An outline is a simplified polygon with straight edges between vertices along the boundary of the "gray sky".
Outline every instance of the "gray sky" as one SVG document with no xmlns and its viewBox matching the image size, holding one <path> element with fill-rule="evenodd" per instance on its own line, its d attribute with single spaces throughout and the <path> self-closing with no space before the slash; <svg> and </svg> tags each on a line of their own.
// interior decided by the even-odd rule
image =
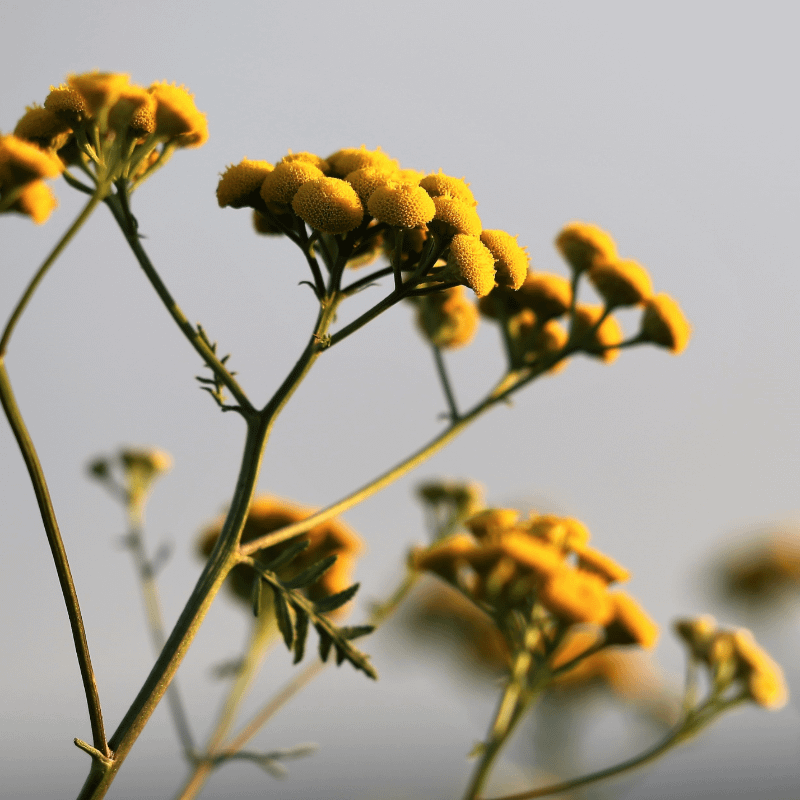
<svg viewBox="0 0 800 800">
<path fill-rule="evenodd" d="M 148 252 L 190 319 L 206 326 L 254 397 L 267 399 L 301 351 L 315 314 L 301 255 L 291 245 L 254 236 L 246 211 L 219 210 L 214 194 L 219 171 L 245 157 L 276 161 L 291 148 L 327 154 L 343 146 L 379 145 L 407 167 L 467 177 L 485 226 L 519 234 L 535 269 L 564 272 L 551 240 L 573 218 L 595 222 L 613 233 L 622 254 L 648 266 L 656 288 L 677 297 L 695 329 L 690 348 L 679 359 L 654 348 L 629 351 L 610 367 L 581 359 L 480 421 L 442 455 L 346 516 L 370 547 L 358 570 L 362 602 L 381 596 L 397 577 L 406 550 L 425 535 L 412 487 L 425 476 L 470 477 L 483 483 L 492 504 L 520 503 L 571 514 L 587 522 L 597 546 L 633 570 L 630 589 L 666 628 L 657 655 L 667 671 L 678 673 L 683 658 L 665 626 L 676 615 L 712 610 L 731 623 L 731 613 L 713 606 L 703 569 L 714 554 L 751 526 L 798 521 L 800 460 L 798 296 L 795 232 L 798 207 L 798 6 L 789 2 L 270 3 L 227 2 L 203 10 L 191 3 L 56 3 L 5 1 L 0 29 L 0 131 L 9 132 L 24 109 L 71 73 L 96 69 L 127 72 L 140 85 L 163 79 L 187 84 L 209 120 L 210 140 L 201 150 L 181 152 L 133 198 Z M 174 621 L 200 569 L 191 552 L 195 532 L 230 499 L 244 428 L 196 389 L 199 361 L 160 305 L 103 208 L 48 276 L 12 341 L 7 364 L 50 482 L 78 588 L 109 728 L 114 729 L 152 663 L 129 559 L 117 545 L 124 524 L 116 506 L 82 476 L 87 458 L 125 443 L 158 445 L 174 454 L 175 468 L 157 489 L 148 512 L 151 542 L 172 541 L 176 552 L 160 578 L 166 613 Z M 206 797 L 279 795 L 284 798 L 457 796 L 466 774 L 464 755 L 484 733 L 494 699 L 488 688 L 456 685 L 446 664 L 397 653 L 392 626 L 365 643 L 383 677 L 376 686 L 345 669 L 325 675 L 257 741 L 266 749 L 317 740 L 321 753 L 292 767 L 291 781 L 276 787 L 249 766 L 232 767 L 210 784 Z M 283 414 L 268 449 L 259 487 L 315 506 L 333 502 L 434 435 L 444 402 L 409 308 L 397 308 L 325 356 Z M 3 656 L 0 782 L 18 798 L 76 794 L 89 764 L 70 742 L 90 735 L 68 625 L 32 494 L 7 424 L 0 425 L 1 523 L 8 549 L 0 564 Z M 800 746 L 797 706 L 775 716 L 750 710 L 723 720 L 699 743 L 669 757 L 629 790 L 643 799 L 704 795 L 790 797 Z M 5 318 L 37 265 L 77 212 L 81 199 L 63 183 L 54 184 L 61 206 L 44 227 L 6 216 L 0 222 L 0 316 Z M 245 632 L 243 615 L 220 598 L 180 673 L 199 735 L 210 722 L 220 687 L 208 679 L 208 665 L 234 656 Z M 182 775 L 166 714 L 160 710 L 115 783 L 114 798 L 168 797 Z M 462 402 L 478 399 L 501 370 L 497 331 L 485 323 L 475 343 L 451 358 Z M 763 635 L 800 694 L 796 622 Z M 290 673 L 285 652 L 275 651 L 259 696 Z M 597 764 L 628 754 L 624 744 L 603 743 Z M 322 770 L 334 770 L 338 795 L 321 783 Z"/>
</svg>

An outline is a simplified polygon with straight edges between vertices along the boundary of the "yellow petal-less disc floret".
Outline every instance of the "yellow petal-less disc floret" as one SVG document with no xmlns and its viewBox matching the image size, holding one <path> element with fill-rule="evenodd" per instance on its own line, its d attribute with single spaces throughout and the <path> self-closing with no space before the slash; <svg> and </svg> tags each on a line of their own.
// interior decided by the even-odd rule
<svg viewBox="0 0 800 800">
<path fill-rule="evenodd" d="M 617 320 L 612 316 L 607 316 L 594 332 L 591 331 L 599 321 L 605 310 L 601 306 L 578 304 L 573 321 L 573 340 L 586 353 L 597 357 L 606 363 L 612 363 L 619 355 L 619 350 L 612 347 L 622 342 L 624 337 L 623 332 Z"/>
<path fill-rule="evenodd" d="M 534 312 L 540 322 L 560 317 L 569 310 L 572 298 L 572 291 L 569 281 L 560 275 L 547 273 L 530 273 L 518 290 L 516 298 L 520 304 Z"/>
<path fill-rule="evenodd" d="M 79 93 L 85 102 L 89 115 L 95 115 L 102 109 L 110 108 L 119 98 L 121 94 L 130 84 L 130 76 L 126 74 L 94 72 L 68 76 L 68 84 L 70 88 Z"/>
<path fill-rule="evenodd" d="M 625 592 L 615 592 L 610 595 L 613 606 L 613 618 L 606 630 L 606 643 L 611 644 L 635 644 L 647 649 L 652 649 L 657 642 L 659 630 L 657 625 L 636 600 Z"/>
<path fill-rule="evenodd" d="M 52 87 L 44 102 L 44 107 L 54 112 L 64 119 L 72 126 L 76 125 L 87 116 L 89 112 L 86 102 L 80 93 L 69 86 L 62 84 L 57 87 Z"/>
<path fill-rule="evenodd" d="M 439 195 L 432 198 L 436 211 L 431 225 L 437 222 L 442 223 L 447 233 L 451 235 L 455 233 L 465 234 L 471 236 L 481 236 L 482 224 L 474 206 L 449 195 Z M 431 228 L 436 231 L 435 227 Z"/>
<path fill-rule="evenodd" d="M 479 322 L 479 316 L 476 305 L 466 297 L 462 286 L 457 286 L 452 288 L 417 298 L 417 323 L 424 336 L 433 344 L 442 349 L 455 349 L 466 345 L 474 338 Z"/>
<path fill-rule="evenodd" d="M 9 209 L 30 217 L 37 225 L 45 222 L 57 205 L 57 201 L 49 186 L 39 179 L 26 184 L 21 190 L 21 194 Z"/>
<path fill-rule="evenodd" d="M 565 226 L 557 237 L 555 242 L 558 249 L 575 272 L 581 272 L 590 268 L 595 264 L 616 259 L 617 255 L 616 245 L 610 235 L 594 224 L 581 222 L 572 222 Z"/>
<path fill-rule="evenodd" d="M 660 293 L 646 302 L 644 311 L 640 336 L 642 340 L 653 343 L 668 349 L 674 354 L 678 354 L 684 351 L 688 344 L 692 328 L 675 300 L 665 293 Z"/>
<path fill-rule="evenodd" d="M 377 220 L 393 226 L 409 229 L 417 228 L 431 221 L 436 213 L 436 208 L 431 198 L 426 191 L 418 186 L 393 182 L 377 188 L 371 195 L 367 205 L 369 213 Z"/>
<path fill-rule="evenodd" d="M 513 528 L 519 518 L 520 514 L 517 509 L 493 508 L 487 508 L 473 515 L 463 522 L 477 539 L 486 539 L 496 536 Z"/>
<path fill-rule="evenodd" d="M 199 147 L 208 140 L 208 127 L 206 115 L 198 110 L 195 104 L 194 97 L 184 86 L 178 86 L 174 83 L 156 82 L 149 87 L 149 91 L 156 99 L 156 133 L 167 137 L 179 146 L 189 148 Z"/>
<path fill-rule="evenodd" d="M 339 177 L 344 177 L 348 174 L 359 169 L 370 167 L 379 169 L 396 171 L 399 167 L 399 163 L 378 147 L 374 150 L 367 150 L 364 144 L 357 148 L 345 148 L 337 151 L 326 159 L 330 166 L 332 174 Z"/>
<path fill-rule="evenodd" d="M 365 207 L 374 191 L 380 187 L 397 180 L 397 173 L 389 169 L 372 167 L 365 167 L 346 174 L 345 180 L 352 185 Z"/>
<path fill-rule="evenodd" d="M 291 204 L 293 198 L 299 188 L 305 183 L 325 177 L 323 172 L 317 167 L 306 161 L 294 161 L 290 162 L 281 162 L 265 177 L 260 190 L 261 197 L 267 203 Z"/>
<path fill-rule="evenodd" d="M 461 200 L 469 205 L 476 206 L 477 202 L 469 186 L 464 180 L 443 174 L 440 169 L 439 172 L 430 174 L 422 178 L 418 183 L 433 197 L 447 195 Z"/>
<path fill-rule="evenodd" d="M 303 151 L 296 153 L 290 152 L 280 160 L 283 162 L 290 163 L 296 161 L 302 161 L 313 164 L 325 174 L 329 174 L 330 166 L 326 160 L 315 154 L 307 151 Z"/>
<path fill-rule="evenodd" d="M 348 182 L 334 177 L 323 177 L 305 183 L 298 189 L 292 201 L 292 207 L 296 214 L 313 228 L 329 234 L 343 234 L 356 228 L 364 218 L 363 206 L 357 193 Z"/>
<path fill-rule="evenodd" d="M 739 629 L 733 635 L 733 643 L 736 656 L 745 679 L 750 695 L 755 702 L 765 708 L 776 710 L 784 706 L 789 698 L 781 668 L 755 641 L 750 631 L 746 629 Z"/>
<path fill-rule="evenodd" d="M 51 151 L 42 149 L 30 142 L 13 135 L 0 136 L 0 184 L 6 186 L 18 186 L 37 179 L 58 177 L 64 169 L 64 163 Z"/>
<path fill-rule="evenodd" d="M 489 249 L 496 260 L 496 281 L 498 286 L 508 288 L 516 291 L 522 286 L 528 274 L 529 260 L 526 250 L 517 243 L 517 236 L 512 236 L 503 230 L 484 230 L 480 235 L 481 242 Z"/>
<path fill-rule="evenodd" d="M 589 269 L 588 274 L 589 279 L 606 302 L 608 307 L 626 306 L 637 305 L 646 301 L 654 294 L 651 279 L 645 268 L 635 260 L 616 260 L 596 264 Z"/>
<path fill-rule="evenodd" d="M 565 517 L 549 514 L 533 515 L 526 525 L 527 532 L 531 535 L 544 540 L 556 547 L 568 551 L 586 544 L 590 538 L 590 531 L 584 524 L 575 518 Z"/>
<path fill-rule="evenodd" d="M 156 123 L 155 115 L 156 109 L 156 101 L 152 94 L 142 87 L 137 85 L 130 84 L 121 89 L 117 99 L 109 111 L 109 122 L 110 126 L 121 132 L 130 127 L 137 136 L 145 136 L 154 132 Z"/>
<path fill-rule="evenodd" d="M 268 161 L 252 160 L 245 158 L 238 164 L 228 166 L 221 177 L 216 190 L 216 194 L 219 206 L 237 208 L 252 206 L 259 196 L 260 189 L 266 176 L 275 169 Z"/>
<path fill-rule="evenodd" d="M 554 575 L 541 587 L 537 599 L 556 616 L 569 623 L 595 623 L 604 626 L 611 622 L 614 614 L 614 606 L 604 581 L 595 575 L 565 567 Z"/>
<path fill-rule="evenodd" d="M 616 562 L 613 558 L 599 551 L 584 544 L 573 543 L 572 549 L 578 557 L 578 564 L 580 569 L 597 574 L 608 583 L 625 582 L 630 578 L 630 572 Z"/>
<path fill-rule="evenodd" d="M 50 109 L 36 105 L 27 108 L 25 113 L 16 124 L 13 135 L 34 143 L 43 148 L 49 148 L 57 150 L 64 145 L 72 132 L 72 129 L 66 120 Z"/>
<path fill-rule="evenodd" d="M 437 277 L 443 281 L 454 281 L 469 286 L 479 298 L 484 296 L 492 290 L 495 284 L 495 275 L 494 258 L 490 250 L 476 237 L 456 233 L 451 242 L 446 266 Z"/>
</svg>

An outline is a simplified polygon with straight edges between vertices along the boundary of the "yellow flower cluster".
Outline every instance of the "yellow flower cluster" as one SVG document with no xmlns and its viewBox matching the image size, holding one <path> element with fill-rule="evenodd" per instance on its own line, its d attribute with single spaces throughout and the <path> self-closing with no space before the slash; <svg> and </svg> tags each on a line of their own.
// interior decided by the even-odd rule
<svg viewBox="0 0 800 800">
<path fill-rule="evenodd" d="M 64 170 L 64 165 L 52 151 L 43 149 L 37 144 L 16 135 L 0 136 L 0 211 L 13 211 L 31 217 L 36 224 L 45 222 L 57 203 L 55 197 L 43 179 L 56 177 Z"/>
<path fill-rule="evenodd" d="M 675 621 L 675 629 L 689 649 L 690 657 L 708 669 L 714 695 L 722 696 L 737 690 L 743 695 L 765 708 L 776 710 L 784 706 L 789 697 L 781 668 L 755 641 L 750 631 L 746 629 L 729 630 L 718 628 L 713 617 L 707 615 L 702 617 Z"/>
<path fill-rule="evenodd" d="M 464 524 L 470 532 L 455 533 L 429 547 L 413 550 L 410 562 L 415 569 L 432 572 L 460 590 L 477 604 L 494 615 L 538 604 L 558 626 L 591 625 L 603 630 L 605 644 L 636 644 L 646 648 L 654 647 L 658 633 L 657 626 L 633 598 L 621 591 L 611 591 L 609 586 L 628 579 L 628 572 L 611 558 L 588 545 L 589 531 L 576 519 L 534 513 L 524 521 L 514 509 L 487 509 L 467 519 Z"/>
<path fill-rule="evenodd" d="M 337 555 L 337 560 L 320 578 L 305 590 L 311 600 L 316 600 L 339 592 L 349 587 L 356 558 L 363 548 L 360 538 L 347 526 L 336 518 L 312 527 L 304 536 L 309 540 L 309 547 L 278 572 L 280 579 L 289 579 L 329 555 Z M 309 517 L 315 510 L 273 496 L 265 495 L 254 499 L 243 530 L 242 543 L 246 543 L 281 528 Z M 230 572 L 227 585 L 237 598 L 250 602 L 255 575 L 251 567 L 241 563 Z M 220 517 L 201 533 L 197 546 L 198 553 L 206 558 L 210 555 L 222 530 L 225 517 Z M 265 562 L 276 558 L 293 540 L 257 551 L 254 555 Z"/>
<path fill-rule="evenodd" d="M 369 233 L 370 255 L 376 255 L 382 242 L 387 252 L 392 252 L 394 236 L 383 236 L 384 231 L 403 231 L 401 265 L 404 270 L 414 269 L 430 236 L 436 236 L 443 262 L 432 266 L 426 278 L 434 283 L 468 285 L 479 297 L 488 294 L 497 284 L 514 291 L 523 285 L 528 269 L 528 255 L 512 236 L 500 230 L 484 230 L 470 188 L 463 180 L 439 172 L 426 175 L 415 170 L 401 169 L 399 163 L 379 148 L 369 150 L 364 146 L 340 149 L 324 159 L 309 152 L 287 154 L 274 167 L 268 162 L 246 160 L 228 167 L 221 177 L 216 191 L 220 207 L 252 207 L 257 213 L 255 221 L 258 232 L 270 233 L 293 228 L 296 218 L 326 236 Z M 258 164 L 262 170 L 261 181 L 251 165 Z M 366 258 L 353 259 L 354 263 L 363 264 Z"/>
</svg>

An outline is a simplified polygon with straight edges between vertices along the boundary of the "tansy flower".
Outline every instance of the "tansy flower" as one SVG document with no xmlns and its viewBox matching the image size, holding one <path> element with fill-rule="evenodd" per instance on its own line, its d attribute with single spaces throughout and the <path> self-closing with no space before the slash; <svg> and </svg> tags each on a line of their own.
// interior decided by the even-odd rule
<svg viewBox="0 0 800 800">
<path fill-rule="evenodd" d="M 572 222 L 563 228 L 557 237 L 555 242 L 558 249 L 575 272 L 579 273 L 590 268 L 596 264 L 606 261 L 611 261 L 617 258 L 616 246 L 611 236 L 594 224 L 579 222 Z"/>
<path fill-rule="evenodd" d="M 156 101 L 152 94 L 140 86 L 129 84 L 121 89 L 116 100 L 110 108 L 108 116 L 109 125 L 116 130 L 123 132 L 129 129 L 135 136 L 142 137 L 154 132 L 156 122 L 155 117 Z"/>
<path fill-rule="evenodd" d="M 432 197 L 436 211 L 430 226 L 436 233 L 440 227 L 446 235 L 452 235 L 458 233 L 474 236 L 480 236 L 482 229 L 482 223 L 474 207 L 461 200 L 448 195 Z"/>
<path fill-rule="evenodd" d="M 396 173 L 390 169 L 371 167 L 365 167 L 346 174 L 345 180 L 352 185 L 365 207 L 374 191 L 378 188 L 385 185 L 391 181 L 396 179 Z"/>
<path fill-rule="evenodd" d="M 273 224 L 269 218 L 254 208 L 252 218 L 253 226 L 256 232 L 262 235 L 283 235 L 283 230 L 278 226 Z"/>
<path fill-rule="evenodd" d="M 474 338 L 479 322 L 477 306 L 466 297 L 462 286 L 456 286 L 449 289 L 416 298 L 417 310 L 417 322 L 423 334 L 432 344 L 444 349 L 454 349 L 466 345 Z"/>
<path fill-rule="evenodd" d="M 398 182 L 405 183 L 411 185 L 420 185 L 421 180 L 425 177 L 425 173 L 409 168 L 397 169 L 395 173 L 395 180 Z"/>
<path fill-rule="evenodd" d="M 7 210 L 17 212 L 30 217 L 37 225 L 45 222 L 57 205 L 57 201 L 49 186 L 40 180 L 35 180 L 24 185 L 19 196 Z M 0 198 L 2 198 L 2 192 L 0 188 Z"/>
<path fill-rule="evenodd" d="M 496 279 L 498 286 L 518 290 L 523 286 L 528 274 L 529 260 L 526 250 L 517 243 L 517 237 L 500 230 L 484 230 L 480 235 L 481 242 L 489 249 L 496 261 Z"/>
<path fill-rule="evenodd" d="M 17 137 L 34 143 L 42 148 L 50 148 L 56 151 L 64 145 L 72 132 L 70 125 L 60 116 L 50 109 L 36 105 L 27 108 L 25 113 L 16 124 L 13 135 Z"/>
<path fill-rule="evenodd" d="M 89 115 L 89 110 L 83 97 L 77 90 L 62 84 L 57 87 L 52 87 L 44 102 L 44 107 L 53 112 L 63 119 L 73 128 Z"/>
<path fill-rule="evenodd" d="M 524 309 L 509 319 L 509 334 L 522 362 L 531 364 L 560 352 L 568 342 L 568 333 L 560 323 L 553 319 L 542 324 L 537 322 L 536 315 L 529 309 Z M 560 371 L 567 366 L 567 360 L 563 359 L 548 370 L 552 374 Z"/>
<path fill-rule="evenodd" d="M 564 277 L 554 274 L 546 273 L 530 273 L 524 281 L 518 291 L 518 300 L 523 306 L 532 310 L 541 322 L 561 316 L 569 310 L 572 297 L 572 292 L 570 284 Z"/>
<path fill-rule="evenodd" d="M 292 201 L 292 207 L 296 214 L 313 228 L 329 234 L 342 234 L 353 230 L 362 222 L 364 215 L 363 207 L 358 195 L 351 185 L 345 181 L 334 177 L 324 177 L 304 183 L 297 191 Z"/>
<path fill-rule="evenodd" d="M 418 228 L 432 220 L 436 212 L 436 208 L 431 198 L 424 189 L 412 185 L 392 182 L 374 189 L 367 204 L 368 212 L 377 220 L 393 226 L 409 229 Z"/>
<path fill-rule="evenodd" d="M 219 206 L 237 208 L 252 206 L 259 196 L 259 192 L 265 178 L 274 168 L 268 161 L 256 161 L 245 158 L 238 164 L 228 166 L 218 182 L 216 193 Z"/>
<path fill-rule="evenodd" d="M 623 592 L 615 592 L 610 595 L 613 607 L 613 618 L 606 628 L 606 643 L 611 644 L 636 644 L 646 649 L 653 649 L 658 637 L 658 626 L 642 608 L 634 598 Z"/>
<path fill-rule="evenodd" d="M 745 629 L 739 629 L 733 635 L 734 650 L 750 695 L 755 702 L 765 708 L 776 710 L 784 706 L 789 698 L 781 668 L 755 641 L 750 631 Z"/>
<path fill-rule="evenodd" d="M 454 198 L 459 199 L 468 204 L 474 207 L 477 203 L 469 186 L 464 180 L 443 174 L 440 168 L 439 173 L 432 173 L 424 177 L 419 181 L 419 185 L 427 191 L 432 197 L 448 195 Z"/>
<path fill-rule="evenodd" d="M 641 304 L 653 295 L 652 282 L 646 270 L 638 262 L 631 260 L 615 260 L 596 264 L 589 269 L 588 274 L 589 279 L 604 299 L 608 307 L 627 306 Z"/>
<path fill-rule="evenodd" d="M 456 583 L 459 570 L 467 564 L 467 557 L 477 549 L 477 545 L 471 537 L 465 534 L 454 534 L 427 548 L 415 548 L 410 554 L 410 564 L 416 570 L 432 572 L 452 584 Z"/>
<path fill-rule="evenodd" d="M 356 170 L 368 167 L 396 171 L 399 167 L 398 162 L 390 157 L 378 147 L 375 151 L 366 150 L 365 144 L 358 148 L 345 148 L 337 151 L 326 159 L 333 174 L 339 177 L 343 177 Z"/>
<path fill-rule="evenodd" d="M 261 186 L 260 193 L 263 200 L 267 203 L 278 203 L 287 205 L 291 203 L 298 189 L 305 183 L 325 177 L 321 169 L 306 161 L 279 162 L 274 169 L 265 176 Z"/>
<path fill-rule="evenodd" d="M 525 529 L 530 535 L 538 537 L 563 550 L 567 551 L 585 546 L 590 538 L 590 533 L 587 527 L 577 519 L 548 514 L 532 516 L 525 525 Z"/>
<path fill-rule="evenodd" d="M 286 566 L 279 569 L 278 574 L 283 580 L 288 579 L 329 555 L 337 555 L 337 562 L 314 583 L 304 590 L 312 600 L 337 593 L 349 587 L 352 582 L 351 573 L 355 558 L 362 550 L 361 540 L 350 528 L 336 518 L 319 524 L 301 536 L 308 539 L 310 545 Z M 254 499 L 243 530 L 242 544 L 311 516 L 314 510 L 271 496 L 263 496 Z M 254 572 L 249 566 L 242 564 L 235 566 L 229 576 L 229 586 L 236 596 L 248 603 L 251 601 Z M 209 557 L 222 530 L 225 517 L 221 517 L 203 532 L 198 543 L 198 552 L 205 557 Z M 257 551 L 256 557 L 266 562 L 277 557 L 294 539 Z"/>
<path fill-rule="evenodd" d="M 597 574 L 608 583 L 624 582 L 629 579 L 630 573 L 609 556 L 582 543 L 573 542 L 571 548 L 578 558 L 578 568 Z"/>
<path fill-rule="evenodd" d="M 520 514 L 516 509 L 490 508 L 481 511 L 466 519 L 464 524 L 473 534 L 477 539 L 485 539 L 494 537 L 513 528 L 519 518 Z"/>
<path fill-rule="evenodd" d="M 679 354 L 686 349 L 690 337 L 691 327 L 677 303 L 668 294 L 660 293 L 646 302 L 644 311 L 640 336 L 642 340 L 653 343 L 668 349 L 674 354 Z"/>
<path fill-rule="evenodd" d="M 19 186 L 38 179 L 58 177 L 64 169 L 64 165 L 58 157 L 50 151 L 43 150 L 34 144 L 13 135 L 0 136 L 0 183 L 4 188 Z"/>
<path fill-rule="evenodd" d="M 615 609 L 604 581 L 596 575 L 566 567 L 564 567 L 543 584 L 538 593 L 537 600 L 556 616 L 567 623 L 594 623 L 604 626 L 611 622 Z"/>
<path fill-rule="evenodd" d="M 513 560 L 515 564 L 541 578 L 549 578 L 564 568 L 563 554 L 557 548 L 523 533 L 511 532 L 503 534 L 499 537 L 498 546 L 504 554 Z"/>
<path fill-rule="evenodd" d="M 68 76 L 68 86 L 81 95 L 90 116 L 96 115 L 103 109 L 109 109 L 119 98 L 123 91 L 130 86 L 130 76 L 125 74 L 94 72 Z M 44 104 L 47 108 L 47 100 Z"/>
<path fill-rule="evenodd" d="M 603 308 L 599 306 L 579 304 L 576 308 L 573 320 L 573 340 L 586 353 L 597 357 L 605 363 L 612 363 L 619 355 L 619 350 L 609 346 L 620 344 L 624 338 L 622 330 L 617 320 L 612 316 L 607 316 L 596 330 L 592 334 L 591 331 L 601 318 L 604 312 Z"/>
<path fill-rule="evenodd" d="M 193 95 L 183 86 L 178 86 L 173 83 L 158 82 L 150 85 L 149 91 L 156 100 L 155 120 L 156 124 L 155 133 L 160 136 L 164 136 L 181 147 L 192 148 L 199 147 L 208 140 L 208 128 L 206 115 L 198 110 L 195 104 Z"/>
<path fill-rule="evenodd" d="M 461 234 L 456 234 L 451 241 L 446 266 L 436 277 L 441 281 L 454 281 L 469 286 L 479 298 L 490 292 L 495 284 L 495 275 L 494 258 L 491 252 L 478 238 Z"/>
<path fill-rule="evenodd" d="M 285 162 L 290 163 L 296 161 L 303 161 L 312 164 L 326 174 L 330 171 L 330 166 L 327 161 L 315 154 L 305 151 L 294 153 L 290 150 L 287 155 L 282 158 L 280 162 Z"/>
<path fill-rule="evenodd" d="M 673 626 L 676 632 L 688 647 L 692 656 L 698 660 L 710 662 L 710 649 L 717 633 L 716 620 L 710 614 L 695 618 L 686 618 L 676 620 Z"/>
</svg>

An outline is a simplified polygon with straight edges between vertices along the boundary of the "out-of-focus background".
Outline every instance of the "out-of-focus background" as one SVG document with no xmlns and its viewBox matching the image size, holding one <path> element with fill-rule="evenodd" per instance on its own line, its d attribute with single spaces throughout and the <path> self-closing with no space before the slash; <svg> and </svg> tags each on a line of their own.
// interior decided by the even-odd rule
<svg viewBox="0 0 800 800">
<path fill-rule="evenodd" d="M 379 145 L 406 167 L 466 177 L 485 226 L 519 234 L 535 269 L 565 272 L 551 241 L 570 219 L 593 221 L 613 233 L 622 254 L 645 263 L 657 288 L 677 298 L 695 328 L 689 350 L 678 359 L 652 347 L 627 351 L 610 367 L 581 358 L 483 419 L 422 469 L 345 515 L 369 545 L 356 574 L 362 585 L 354 622 L 399 579 L 409 545 L 426 540 L 414 486 L 430 476 L 468 477 L 483 483 L 489 501 L 575 515 L 589 525 L 596 545 L 633 570 L 630 590 L 664 627 L 657 662 L 677 688 L 684 657 L 668 626 L 675 616 L 711 611 L 726 623 L 752 625 L 799 694 L 797 602 L 771 616 L 724 604 L 714 590 L 713 565 L 753 530 L 800 523 L 800 333 L 795 329 L 800 288 L 796 241 L 799 192 L 798 7 L 795 2 L 324 3 L 59 3 L 5 1 L 0 18 L 0 131 L 10 132 L 21 113 L 74 71 L 121 71 L 142 85 L 164 79 L 186 84 L 209 119 L 210 141 L 199 150 L 181 152 L 134 196 L 134 207 L 152 259 L 191 320 L 203 323 L 255 398 L 268 398 L 305 343 L 315 313 L 302 256 L 288 243 L 254 235 L 247 211 L 219 210 L 214 193 L 220 171 L 244 157 L 276 161 L 290 149 L 327 154 L 343 146 Z M 47 474 L 79 592 L 108 725 L 113 730 L 153 663 L 135 578 L 120 541 L 125 525 L 119 509 L 84 473 L 89 458 L 125 445 L 156 445 L 174 454 L 175 469 L 158 484 L 148 511 L 150 542 L 172 544 L 173 555 L 159 576 L 166 617 L 174 622 L 201 568 L 192 550 L 197 531 L 231 498 L 244 427 L 235 415 L 222 415 L 193 381 L 201 366 L 148 285 L 105 209 L 101 209 L 49 275 L 13 337 L 7 364 Z M 280 785 L 250 764 L 235 764 L 213 776 L 204 798 L 448 798 L 460 796 L 468 773 L 467 752 L 485 734 L 497 687 L 466 675 L 453 655 L 417 645 L 399 620 L 363 642 L 382 677 L 376 685 L 346 666 L 326 672 L 255 740 L 266 751 L 315 740 L 318 754 L 289 764 L 291 776 Z M 403 457 L 438 431 L 444 405 L 429 352 L 415 330 L 412 309 L 399 306 L 324 356 L 278 421 L 258 487 L 314 506 L 329 504 Z M 32 492 L 8 426 L 0 423 L 2 663 L 0 667 L 0 782 L 8 798 L 68 797 L 77 793 L 89 764 L 71 741 L 90 734 L 67 621 Z M 773 715 L 750 707 L 724 718 L 696 742 L 612 786 L 609 796 L 656 800 L 681 796 L 795 798 L 800 777 L 798 705 Z M 206 735 L 223 689 L 209 668 L 238 654 L 249 620 L 221 596 L 179 674 L 197 736 Z M 0 316 L 6 317 L 33 272 L 84 201 L 59 181 L 59 209 L 43 228 L 7 215 L 0 222 Z M 166 709 L 160 708 L 114 784 L 113 798 L 169 797 L 185 775 Z M 498 333 L 486 323 L 473 344 L 449 358 L 462 402 L 477 399 L 502 369 Z M 653 732 L 632 736 L 616 716 L 592 717 L 585 727 L 581 767 L 606 766 L 645 746 Z M 496 773 L 494 791 L 524 789 L 536 741 L 547 740 L 548 720 L 540 714 L 538 734 L 522 731 Z M 262 701 L 291 674 L 287 652 L 277 647 L 253 696 Z"/>
</svg>

